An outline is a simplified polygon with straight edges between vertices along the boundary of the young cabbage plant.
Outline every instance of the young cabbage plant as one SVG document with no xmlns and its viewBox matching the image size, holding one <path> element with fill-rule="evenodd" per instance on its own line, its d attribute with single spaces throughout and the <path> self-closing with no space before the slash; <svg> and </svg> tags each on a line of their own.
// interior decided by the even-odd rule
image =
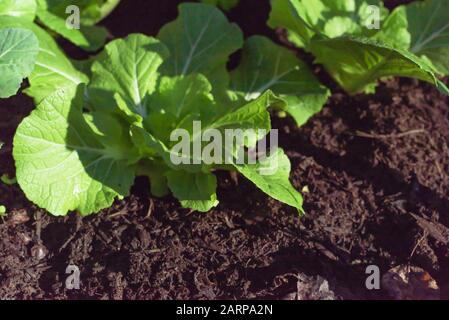
<svg viewBox="0 0 449 320">
<path fill-rule="evenodd" d="M 136 175 L 145 175 L 150 178 L 152 195 L 162 196 L 171 191 L 184 207 L 204 212 L 218 205 L 216 190 L 217 182 L 214 172 L 218 170 L 237 170 L 268 195 L 302 211 L 302 198 L 289 181 L 290 161 L 280 148 L 255 163 L 238 161 L 243 154 L 243 158 L 271 128 L 268 107 L 273 106 L 281 107 L 286 103 L 268 91 L 249 101 L 231 106 L 215 98 L 213 88 L 215 84 L 198 71 L 206 60 L 196 60 L 198 52 L 214 50 L 218 57 L 223 51 L 210 44 L 203 47 L 192 29 L 190 43 L 196 48 L 189 48 L 187 55 L 182 56 L 183 51 L 171 51 L 157 39 L 135 34 L 109 43 L 92 64 L 92 79 L 86 91 L 84 85 L 61 88 L 43 100 L 37 107 L 20 125 L 15 136 L 13 153 L 17 170 L 17 181 L 29 199 L 54 215 L 64 215 L 75 209 L 85 216 L 110 206 L 116 198 L 121 198 L 127 195 Z M 218 140 L 232 129 L 262 129 L 254 136 L 238 140 L 229 147 Z M 205 159 L 221 153 L 228 155 L 229 162 L 210 162 Z M 187 142 L 180 150 L 176 149 L 179 141 L 173 138 L 173 132 L 188 133 L 181 135 Z M 181 69 L 185 74 L 166 74 Z M 198 131 L 194 130 L 198 123 L 202 127 Z M 209 133 L 209 141 L 201 139 Z M 196 145 L 204 152 L 195 152 Z M 214 26 L 220 25 L 219 21 L 214 21 Z M 217 71 L 221 66 L 213 64 Z M 170 64 L 176 61 L 176 66 Z"/>
<path fill-rule="evenodd" d="M 78 84 L 87 82 L 87 77 L 76 69 L 73 64 L 60 49 L 53 38 L 43 29 L 39 25 L 34 22 L 36 17 L 37 5 L 34 0 L 24 0 L 20 1 L 4 0 L 0 0 L 0 30 L 26 30 L 21 32 L 17 31 L 13 32 L 19 37 L 23 37 L 23 41 L 19 42 L 20 50 L 8 51 L 8 55 L 4 55 L 1 59 L 13 59 L 21 64 L 12 68 L 7 67 L 4 65 L 0 67 L 7 68 L 8 71 L 2 72 L 2 84 L 5 95 L 9 95 L 17 89 L 22 79 L 28 75 L 30 87 L 23 91 L 34 99 L 38 104 L 46 97 L 59 89 L 74 86 L 75 88 Z M 3 42 L 8 34 L 11 39 L 11 33 L 3 31 Z M 38 50 L 35 49 L 38 42 Z M 4 73 L 9 77 L 3 77 Z M 35 36 L 27 35 L 32 33 Z"/>
<path fill-rule="evenodd" d="M 447 6 L 447 0 L 429 0 L 420 5 L 415 4 L 408 7 L 403 7 L 390 15 L 381 0 L 271 0 L 272 8 L 268 23 L 271 28 L 281 27 L 287 30 L 289 40 L 296 45 L 312 53 L 343 89 L 352 94 L 360 92 L 374 92 L 378 79 L 394 76 L 399 76 L 415 78 L 434 84 L 444 93 L 449 94 L 448 88 L 437 78 L 438 70 L 445 71 L 441 67 L 441 53 L 437 54 L 440 58 L 427 54 L 423 51 L 427 45 L 431 46 L 437 44 L 441 50 L 441 42 L 447 29 L 447 18 L 442 11 L 435 15 L 441 6 Z M 412 14 L 422 7 L 427 9 L 419 11 L 419 17 Z M 415 43 L 406 39 L 414 34 Z M 428 22 L 427 28 L 422 24 Z"/>
<path fill-rule="evenodd" d="M 435 68 L 440 75 L 449 76 L 449 1 L 441 0 L 427 0 L 425 1 L 416 1 L 409 4 L 397 7 L 386 20 L 382 28 L 381 34 L 382 40 L 386 42 L 390 41 L 392 45 L 396 46 L 401 49 L 409 51 L 425 60 Z"/>
<path fill-rule="evenodd" d="M 169 76 L 186 75 L 193 73 L 203 73 L 213 84 L 213 93 L 216 98 L 229 104 L 241 105 L 258 97 L 266 90 L 270 90 L 285 102 L 282 106 L 283 110 L 293 117 L 299 125 L 303 124 L 315 113 L 321 110 L 329 95 L 329 90 L 319 83 L 305 63 L 288 50 L 274 43 L 266 37 L 258 36 L 251 37 L 244 41 L 242 32 L 237 25 L 229 23 L 225 16 L 219 10 L 212 6 L 203 4 L 191 4 L 187 3 L 179 5 L 179 17 L 174 21 L 166 25 L 160 30 L 158 37 L 173 53 L 162 66 L 162 73 Z M 227 67 L 229 56 L 242 48 L 242 58 L 237 68 L 230 71 Z"/>
<path fill-rule="evenodd" d="M 0 30 L 0 98 L 7 98 L 16 94 L 20 87 L 23 80 L 29 76 L 34 69 L 39 49 L 39 43 L 37 38 L 32 31 L 21 28 L 4 28 Z"/>
</svg>

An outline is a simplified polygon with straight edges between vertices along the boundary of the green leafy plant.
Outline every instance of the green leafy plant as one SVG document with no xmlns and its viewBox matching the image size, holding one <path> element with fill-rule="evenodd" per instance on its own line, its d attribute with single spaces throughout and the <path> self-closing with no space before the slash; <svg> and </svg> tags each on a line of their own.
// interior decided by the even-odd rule
<svg viewBox="0 0 449 320">
<path fill-rule="evenodd" d="M 201 121 L 204 131 L 210 128 L 222 131 L 234 128 L 249 128 L 270 129 L 269 106 L 281 105 L 285 103 L 268 91 L 257 98 L 238 106 L 234 104 L 228 105 L 215 99 L 213 93 L 213 84 L 202 74 L 194 72 L 202 66 L 194 53 L 182 56 L 180 51 L 170 57 L 168 48 L 158 40 L 141 35 L 131 35 L 125 39 L 116 40 L 108 44 L 92 65 L 92 78 L 85 96 L 83 86 L 62 88 L 42 101 L 32 113 L 20 125 L 15 136 L 13 153 L 17 169 L 17 180 L 29 199 L 55 215 L 63 215 L 72 210 L 76 210 L 83 214 L 89 214 L 110 206 L 115 198 L 127 195 L 136 175 L 146 175 L 150 177 L 152 194 L 162 196 L 171 191 L 184 207 L 205 212 L 217 205 L 215 170 L 238 170 L 263 191 L 274 198 L 295 207 L 302 213 L 302 198 L 289 182 L 290 162 L 281 149 L 254 165 L 234 164 L 219 165 L 200 163 L 196 165 L 183 164 L 175 165 L 170 158 L 173 144 L 169 134 L 175 129 L 183 128 L 192 133 L 192 121 Z M 236 145 L 231 154 L 236 157 L 235 151 L 243 146 L 252 147 L 257 142 L 245 140 Z M 264 175 L 260 173 L 265 167 L 275 170 L 276 174 Z M 179 76 L 172 64 L 174 60 L 181 67 Z M 199 48 L 201 44 L 191 32 L 192 39 Z M 215 66 L 216 59 L 210 59 L 214 70 L 220 66 Z M 197 50 L 212 50 L 210 45 Z M 220 88 L 222 82 L 217 81 Z"/>
<path fill-rule="evenodd" d="M 88 51 L 96 51 L 104 45 L 108 33 L 104 27 L 94 26 L 100 21 L 108 15 L 118 4 L 120 0 L 79 0 L 75 2 L 68 0 L 37 0 L 37 13 L 38 21 L 54 32 L 59 34 L 76 45 Z M 67 28 L 66 23 L 70 14 L 72 14 L 74 19 L 79 18 L 79 29 L 73 28 Z M 67 9 L 73 9 L 73 11 Z"/>
<path fill-rule="evenodd" d="M 284 100 L 283 110 L 292 116 L 299 125 L 305 123 L 312 115 L 320 110 L 327 100 L 329 95 L 329 90 L 320 84 L 305 63 L 288 50 L 273 43 L 270 39 L 260 36 L 251 37 L 244 41 L 242 32 L 237 25 L 229 23 L 224 15 L 218 10 L 210 5 L 198 4 L 182 4 L 179 8 L 180 13 L 177 19 L 163 27 L 157 37 L 169 48 L 170 52 L 174 52 L 162 66 L 162 73 L 169 76 L 178 75 L 187 75 L 193 72 L 202 73 L 213 83 L 213 92 L 216 98 L 229 104 L 230 100 L 238 105 L 256 98 L 261 95 L 264 91 L 269 90 Z M 226 65 L 230 55 L 242 48 L 242 60 L 235 70 L 228 71 Z"/>
<path fill-rule="evenodd" d="M 23 29 L 33 33 L 39 44 L 39 49 L 35 61 L 34 68 L 28 78 L 30 85 L 24 92 L 35 99 L 36 104 L 40 103 L 43 99 L 61 88 L 76 87 L 81 83 L 88 83 L 88 77 L 77 69 L 81 67 L 69 59 L 59 47 L 48 31 L 44 30 L 40 25 L 48 26 L 52 30 L 60 33 L 69 40 L 87 50 L 96 50 L 104 44 L 106 37 L 106 30 L 93 25 L 110 13 L 113 8 L 118 4 L 118 0 L 83 0 L 76 3 L 80 10 L 80 30 L 66 28 L 65 22 L 70 13 L 66 13 L 66 8 L 73 3 L 69 1 L 61 1 L 25 0 L 21 1 L 5 0 L 0 0 L 0 30 L 7 29 Z M 24 71 L 30 71 L 30 62 L 34 56 L 31 51 L 26 57 L 28 61 L 21 60 L 20 65 L 15 72 L 16 76 L 9 82 L 13 88 L 26 76 Z M 31 44 L 30 39 L 26 42 L 35 47 L 35 42 Z M 7 89 L 12 93 L 13 89 Z"/>
<path fill-rule="evenodd" d="M 441 40 L 447 27 L 447 19 L 442 12 L 436 24 L 432 15 L 446 1 L 434 0 L 399 8 L 390 15 L 380 0 L 272 0 L 272 9 L 268 23 L 273 28 L 279 27 L 287 29 L 289 41 L 315 55 L 317 63 L 321 63 L 343 89 L 350 93 L 373 92 L 378 79 L 393 76 L 412 77 L 435 84 L 443 92 L 449 95 L 449 90 L 437 77 L 439 71 L 444 71 L 441 65 L 441 51 Z M 439 44 L 438 58 L 423 51 L 433 40 Z M 378 17 L 384 22 L 379 30 L 368 25 Z M 413 16 L 421 6 L 427 10 L 420 10 L 420 17 Z M 428 29 L 422 29 L 423 21 L 429 22 Z M 410 38 L 421 39 L 416 45 Z M 422 14 L 426 14 L 427 19 Z"/>
<path fill-rule="evenodd" d="M 425 1 L 419 1 L 397 7 L 386 20 L 383 27 L 382 36 L 383 40 L 388 41 L 389 36 L 391 43 L 401 49 L 411 52 L 430 63 L 441 75 L 449 76 L 449 18 L 448 14 L 449 10 L 449 2 L 441 0 L 427 0 Z"/>
<path fill-rule="evenodd" d="M 33 32 L 29 30 L 18 28 L 5 28 L 0 30 L 0 98 L 7 98 L 17 93 L 17 92 L 21 85 L 23 79 L 30 75 L 34 68 L 39 48 L 39 43 Z"/>
</svg>

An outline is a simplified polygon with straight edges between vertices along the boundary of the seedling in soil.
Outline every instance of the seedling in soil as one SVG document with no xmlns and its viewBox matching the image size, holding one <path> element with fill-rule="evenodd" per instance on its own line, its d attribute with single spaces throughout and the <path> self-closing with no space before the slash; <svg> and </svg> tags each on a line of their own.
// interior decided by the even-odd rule
<svg viewBox="0 0 449 320">
<path fill-rule="evenodd" d="M 7 98 L 16 94 L 19 89 L 24 78 L 28 77 L 30 75 L 34 68 L 39 48 L 39 44 L 35 35 L 29 30 L 18 28 L 5 28 L 0 30 L 0 98 Z"/>
<path fill-rule="evenodd" d="M 448 10 L 449 4 L 446 0 L 429 0 L 399 7 L 390 14 L 381 1 L 376 0 L 345 1 L 341 0 L 272 0 L 272 9 L 268 23 L 273 28 L 279 27 L 287 29 L 289 41 L 313 54 L 343 89 L 352 94 L 362 92 L 374 92 L 378 79 L 394 76 L 410 77 L 429 82 L 438 87 L 440 91 L 449 94 L 449 89 L 436 76 L 448 74 L 447 55 L 449 45 L 447 34 L 449 30 Z M 368 27 L 373 19 L 380 19 L 381 23 L 379 29 Z"/>
<path fill-rule="evenodd" d="M 150 178 L 152 195 L 163 196 L 171 192 L 184 207 L 206 212 L 218 204 L 214 171 L 221 170 L 238 171 L 270 196 L 302 211 L 302 197 L 289 182 L 290 162 L 281 149 L 277 149 L 255 164 L 246 164 L 238 161 L 222 164 L 199 162 L 174 164 L 171 158 L 173 145 L 171 134 L 175 129 L 185 129 L 192 134 L 192 123 L 200 120 L 205 130 L 214 129 L 222 133 L 231 129 L 255 130 L 262 129 L 266 132 L 255 139 L 245 139 L 236 143 L 230 152 L 234 160 L 241 156 L 238 150 L 255 147 L 256 143 L 271 129 L 268 107 L 289 113 L 301 124 L 323 105 L 329 93 L 313 76 L 306 66 L 291 53 L 263 37 L 252 37 L 244 44 L 242 61 L 236 69 L 229 72 L 226 67 L 229 56 L 243 47 L 243 35 L 237 25 L 228 22 L 225 16 L 213 6 L 202 4 L 181 4 L 179 17 L 162 28 L 158 35 L 159 40 L 141 35 L 134 35 L 113 41 L 94 59 L 90 70 L 91 80 L 87 87 L 74 81 L 48 95 L 19 127 L 14 140 L 14 158 L 16 162 L 18 183 L 30 200 L 55 215 L 62 215 L 75 210 L 84 215 L 96 212 L 111 205 L 115 198 L 122 198 L 127 195 L 136 175 L 145 175 Z M 272 171 L 271 175 L 261 174 L 267 167 Z"/>
<path fill-rule="evenodd" d="M 92 65 L 92 80 L 85 95 L 84 86 L 61 89 L 44 100 L 31 115 L 22 122 L 16 133 L 13 152 L 17 169 L 17 180 L 28 198 L 41 207 L 56 215 L 64 215 L 69 211 L 76 210 L 83 214 L 89 214 L 110 206 L 116 197 L 122 198 L 127 195 L 136 175 L 142 174 L 150 177 L 152 194 L 162 196 L 171 191 L 184 207 L 206 212 L 218 204 L 216 191 L 217 183 L 214 171 L 218 169 L 239 171 L 263 191 L 274 198 L 295 207 L 302 213 L 302 198 L 289 182 L 290 163 L 280 148 L 264 161 L 255 164 L 209 165 L 174 165 L 170 158 L 171 143 L 170 134 L 174 129 L 181 128 L 188 130 L 193 121 L 200 121 L 207 127 L 221 131 L 234 128 L 253 128 L 270 130 L 270 119 L 267 107 L 277 105 L 281 106 L 284 102 L 268 92 L 253 100 L 241 105 L 228 105 L 216 100 L 213 95 L 213 86 L 205 76 L 200 74 L 160 76 L 170 70 L 169 50 L 159 40 L 141 35 L 131 35 L 125 39 L 116 40 L 108 44 Z M 276 175 L 263 175 L 259 173 L 262 168 L 275 166 Z M 235 148 L 254 146 L 255 141 L 243 141 Z M 191 68 L 188 55 L 187 60 L 180 64 L 184 70 Z"/>
<path fill-rule="evenodd" d="M 270 90 L 285 102 L 281 111 L 285 111 L 295 119 L 298 125 L 303 125 L 314 113 L 319 112 L 329 97 L 329 90 L 320 84 L 304 62 L 299 59 L 289 50 L 273 43 L 270 39 L 262 36 L 253 36 L 244 41 L 242 32 L 236 24 L 230 24 L 220 11 L 210 5 L 194 4 L 181 4 L 179 8 L 180 13 L 177 19 L 163 27 L 159 33 L 158 37 L 171 51 L 176 53 L 171 56 L 162 68 L 169 75 L 187 75 L 193 72 L 204 74 L 213 84 L 214 95 L 220 100 L 228 104 L 241 105 L 258 97 L 266 91 Z M 230 55 L 242 48 L 242 58 L 237 68 L 228 72 L 226 65 Z"/>
</svg>

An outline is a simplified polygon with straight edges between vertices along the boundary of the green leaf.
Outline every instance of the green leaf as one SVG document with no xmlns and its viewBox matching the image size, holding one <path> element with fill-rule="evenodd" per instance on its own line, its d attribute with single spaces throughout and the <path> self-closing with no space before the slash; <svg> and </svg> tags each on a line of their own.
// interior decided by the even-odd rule
<svg viewBox="0 0 449 320">
<path fill-rule="evenodd" d="M 166 47 L 157 40 L 153 38 L 138 34 L 133 34 L 124 39 L 115 40 L 108 44 L 92 65 L 92 79 L 89 88 L 89 96 L 90 100 L 96 109 L 111 110 L 117 103 L 117 99 L 121 99 L 123 103 L 119 102 L 121 107 L 129 114 L 134 113 L 142 117 L 146 117 L 148 112 L 148 98 L 154 91 L 159 74 L 157 70 L 164 60 L 169 55 Z"/>
<path fill-rule="evenodd" d="M 39 48 L 39 44 L 38 40 L 31 30 L 13 28 L 0 29 L 0 98 L 7 98 L 15 94 L 19 89 L 23 79 L 30 75 L 34 68 Z"/>
<path fill-rule="evenodd" d="M 222 12 L 213 6 L 204 4 L 183 3 L 179 7 L 179 17 L 174 21 L 164 26 L 159 32 L 158 37 L 169 48 L 171 55 L 169 59 L 163 64 L 162 71 L 163 75 L 171 76 L 186 75 L 194 73 L 201 73 L 205 75 L 213 85 L 214 89 L 216 88 L 224 90 L 227 86 L 229 81 L 229 77 L 226 70 L 226 64 L 230 55 L 243 46 L 243 36 L 241 31 L 237 25 L 229 22 Z"/>
<path fill-rule="evenodd" d="M 35 0 L 2 0 L 0 3 L 0 16 L 4 16 L 19 17 L 23 19 L 31 22 L 35 19 L 37 6 Z"/>
<path fill-rule="evenodd" d="M 275 199 L 298 209 L 299 213 L 305 213 L 302 207 L 303 201 L 301 194 L 291 185 L 289 178 L 291 167 L 290 162 L 288 158 L 281 149 L 277 149 L 277 150 L 264 159 L 253 165 L 234 165 L 237 170 L 248 179 L 254 183 L 257 187 L 270 196 Z"/>
<path fill-rule="evenodd" d="M 408 50 L 410 46 L 411 36 L 407 29 L 408 24 L 406 16 L 403 10 L 398 10 L 404 7 L 398 7 L 393 11 L 383 23 L 379 32 L 372 37 L 373 40 L 377 40 L 399 49 Z"/>
<path fill-rule="evenodd" d="M 90 26 L 94 25 L 98 23 L 109 15 L 117 6 L 120 2 L 120 0 L 84 0 L 85 5 L 83 8 L 81 15 L 83 20 L 83 24 Z M 51 0 L 56 1 L 60 2 L 60 0 Z"/>
<path fill-rule="evenodd" d="M 32 31 L 39 41 L 39 52 L 34 69 L 29 77 L 30 87 L 24 91 L 33 98 L 36 104 L 40 103 L 43 99 L 50 95 L 59 89 L 72 87 L 76 87 L 81 83 L 86 83 L 88 80 L 86 76 L 75 69 L 71 62 L 61 50 L 51 36 L 41 28 L 35 24 L 19 18 L 0 16 L 0 29 L 5 28 L 24 28 Z"/>
<path fill-rule="evenodd" d="M 169 194 L 171 192 L 168 188 L 166 174 L 169 170 L 162 161 L 154 160 L 155 159 L 149 160 L 145 159 L 139 163 L 137 170 L 137 174 L 140 176 L 147 176 L 150 180 L 150 184 L 151 194 L 156 197 L 163 197 Z"/>
<path fill-rule="evenodd" d="M 167 140 L 172 131 L 178 128 L 182 128 L 189 130 L 185 125 L 194 120 L 201 120 L 207 122 L 217 111 L 211 92 L 212 88 L 208 80 L 202 74 L 193 74 L 188 76 L 166 77 L 162 77 L 157 91 L 151 99 L 149 116 L 144 121 L 145 127 L 153 133 L 155 137 L 161 140 L 168 145 L 171 143 Z"/>
<path fill-rule="evenodd" d="M 107 36 L 107 32 L 106 28 L 80 24 L 80 29 L 72 28 L 68 28 L 66 21 L 70 14 L 63 13 L 58 15 L 58 12 L 54 10 L 55 8 L 48 4 L 54 1 L 44 0 L 38 0 L 38 6 L 37 15 L 40 22 L 53 31 L 59 34 L 76 45 L 88 51 L 96 51 L 104 45 Z M 81 16 L 80 17 L 81 24 L 83 21 Z M 68 2 L 66 8 L 70 5 Z M 59 6 L 55 7 L 59 9 Z"/>
<path fill-rule="evenodd" d="M 408 5 L 400 7 L 396 10 L 406 16 L 407 24 L 407 30 L 410 34 L 411 38 L 410 47 L 410 51 L 419 56 L 424 57 L 432 62 L 436 69 L 443 75 L 449 75 L 449 2 L 446 0 L 429 0 L 420 2 L 414 2 Z"/>
<path fill-rule="evenodd" d="M 328 71 L 333 77 L 348 93 L 352 94 L 364 91 L 372 87 L 377 80 L 384 77 L 399 76 L 416 78 L 433 84 L 440 88 L 441 84 L 435 76 L 432 68 L 423 60 L 404 50 L 396 49 L 384 44 L 367 39 L 342 37 L 340 38 L 313 41 L 310 46 L 311 51 L 316 57 L 318 63 L 322 63 Z"/>
<path fill-rule="evenodd" d="M 304 62 L 300 60 L 289 50 L 275 44 L 266 37 L 258 36 L 253 36 L 247 40 L 244 47 L 242 60 L 238 68 L 231 73 L 231 90 L 247 101 L 251 100 L 258 97 L 267 90 L 271 90 L 276 95 L 288 102 L 284 109 L 287 112 L 294 118 L 299 126 L 305 123 L 311 116 L 320 111 L 327 100 L 330 94 L 329 90 L 320 84 Z"/>
<path fill-rule="evenodd" d="M 159 157 L 162 158 L 166 165 L 174 169 L 177 169 L 174 164 L 172 164 L 170 157 L 170 149 L 161 141 L 156 138 L 150 133 L 144 129 L 140 127 L 132 124 L 130 129 L 132 141 L 136 147 L 140 150 L 141 154 L 145 157 L 151 158 L 155 158 Z"/>
<path fill-rule="evenodd" d="M 370 6 L 374 5 L 380 10 L 379 14 L 382 21 L 387 16 L 388 10 L 384 8 L 382 1 L 378 0 L 272 0 L 271 4 L 272 8 L 268 24 L 272 28 L 280 27 L 288 30 L 289 40 L 299 47 L 307 48 L 315 35 L 332 38 L 347 35 L 372 35 L 378 31 L 367 28 L 372 21 L 372 14 Z"/>
<path fill-rule="evenodd" d="M 289 40 L 300 48 L 306 47 L 315 33 L 312 28 L 313 25 L 316 25 L 321 17 L 321 13 L 324 9 L 323 3 L 319 0 L 310 0 L 306 6 L 302 1 L 278 0 L 271 0 L 271 10 L 268 25 L 272 28 L 284 28 L 288 30 Z"/>
<path fill-rule="evenodd" d="M 224 10 L 228 11 L 233 8 L 238 4 L 239 0 L 202 0 L 200 1 L 206 4 L 211 4 L 217 6 L 218 6 Z"/>
<path fill-rule="evenodd" d="M 270 116 L 267 110 L 270 106 L 283 106 L 283 101 L 278 99 L 271 91 L 266 91 L 266 92 L 254 100 L 247 102 L 243 105 L 231 111 L 229 111 L 212 120 L 206 127 L 210 128 L 223 130 L 228 129 L 239 129 L 243 130 L 252 129 L 260 129 L 268 131 L 271 129 L 271 125 Z"/>
<path fill-rule="evenodd" d="M 173 194 L 180 202 L 183 207 L 202 212 L 206 212 L 218 205 L 217 195 L 216 192 L 217 182 L 216 178 L 213 174 L 200 172 L 198 173 L 191 173 L 184 171 L 170 171 L 167 175 L 168 185 Z"/>
<path fill-rule="evenodd" d="M 87 123 L 82 113 L 82 86 L 76 93 L 76 88 L 62 89 L 45 99 L 20 125 L 15 136 L 13 154 L 16 164 L 18 182 L 28 199 L 55 215 L 65 215 L 69 211 L 76 210 L 85 215 L 96 212 L 111 205 L 115 198 L 126 196 L 134 179 L 134 168 L 127 164 L 128 151 L 121 148 L 102 144 L 101 137 L 93 131 Z"/>
</svg>

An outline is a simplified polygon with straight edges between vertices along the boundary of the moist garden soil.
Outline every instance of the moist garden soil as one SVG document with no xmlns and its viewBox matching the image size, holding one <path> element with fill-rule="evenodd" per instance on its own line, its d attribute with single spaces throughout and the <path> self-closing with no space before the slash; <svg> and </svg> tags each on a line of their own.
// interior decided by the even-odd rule
<svg viewBox="0 0 449 320">
<path fill-rule="evenodd" d="M 349 96 L 340 91 L 319 67 L 314 66 L 317 76 L 332 89 L 333 95 L 322 111 L 301 128 L 296 128 L 292 120 L 273 117 L 274 126 L 280 131 L 280 144 L 292 161 L 292 184 L 304 193 L 306 215 L 300 218 L 294 209 L 268 198 L 248 181 L 219 171 L 219 206 L 208 214 L 186 211 L 171 197 L 159 199 L 150 196 L 148 180 L 138 178 L 130 196 L 98 214 L 82 218 L 74 214 L 64 217 L 53 217 L 29 202 L 17 186 L 0 185 L 0 203 L 5 204 L 9 213 L 0 223 L 0 299 L 257 299 L 262 298 L 289 299 L 296 296 L 299 275 L 324 277 L 338 297 L 345 299 L 368 299 L 391 298 L 385 289 L 368 291 L 365 287 L 365 267 L 375 263 L 383 274 L 396 265 L 412 265 L 422 267 L 438 282 L 442 298 L 449 298 L 449 247 L 438 231 L 449 227 L 449 101 L 430 85 L 409 79 L 392 80 L 380 83 L 376 94 Z M 123 37 L 135 31 L 155 36 L 160 27 L 177 16 L 177 1 L 123 0 L 116 11 L 104 22 L 113 37 Z M 0 101 L 0 141 L 7 142 L 0 154 L 0 168 L 5 168 L 10 176 L 14 176 L 14 165 L 11 154 L 12 138 L 17 125 L 33 108 L 32 102 L 24 95 Z M 246 36 L 263 33 L 278 42 L 283 42 L 282 32 L 275 33 L 265 26 L 269 10 L 268 1 L 242 0 L 241 5 L 228 14 L 231 20 L 238 22 Z M 65 290 L 66 266 L 76 264 L 81 270 L 81 289 Z M 64 48 L 73 56 L 82 58 L 82 54 L 64 42 Z M 310 57 L 301 53 L 301 57 L 311 62 Z M 389 6 L 404 2 L 388 1 Z"/>
</svg>

